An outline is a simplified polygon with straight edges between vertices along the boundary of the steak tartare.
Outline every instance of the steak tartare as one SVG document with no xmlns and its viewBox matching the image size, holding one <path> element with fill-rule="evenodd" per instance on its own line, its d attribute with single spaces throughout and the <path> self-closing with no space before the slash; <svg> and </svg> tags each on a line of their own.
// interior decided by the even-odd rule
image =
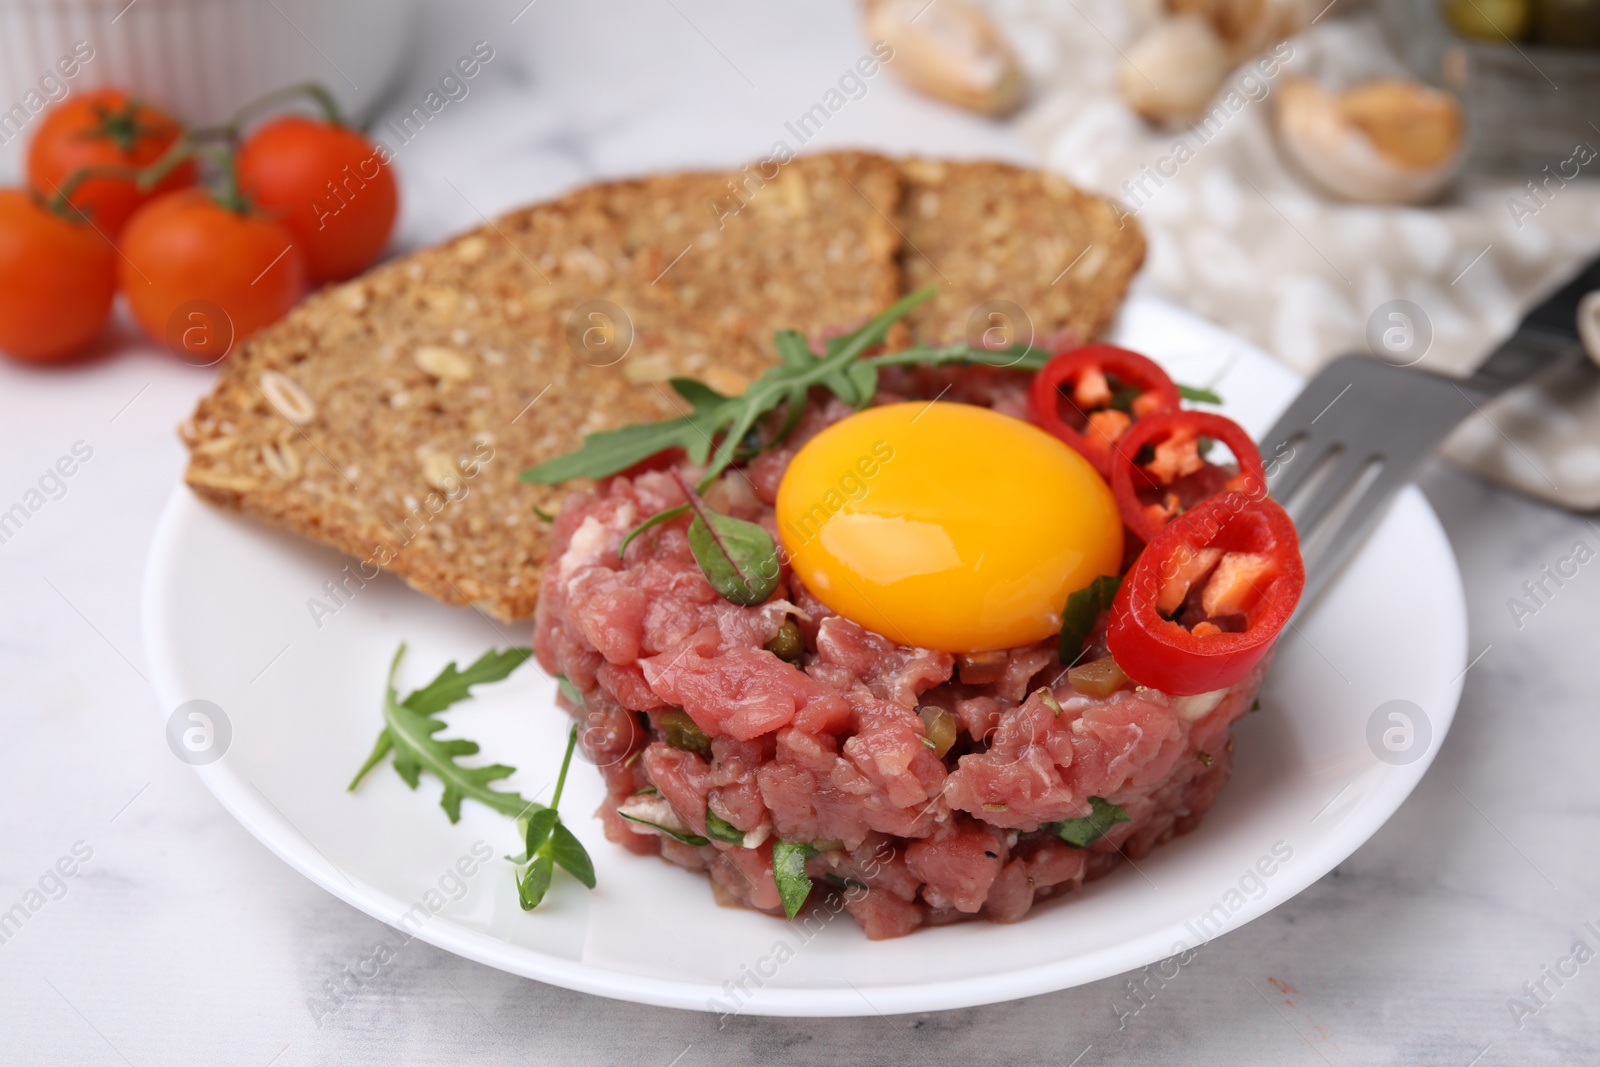
<svg viewBox="0 0 1600 1067">
<path fill-rule="evenodd" d="M 598 814 L 610 841 L 709 875 L 717 900 L 783 916 L 788 902 L 773 869 L 798 854 L 817 896 L 835 890 L 870 939 L 969 918 L 1016 922 L 1039 901 L 1064 894 L 1196 826 L 1230 775 L 1230 723 L 1252 708 L 1269 656 L 1222 688 L 1178 697 L 1131 681 L 1108 654 L 1108 609 L 1097 612 L 1070 673 L 1055 638 L 1001 651 L 959 654 L 900 644 L 828 609 L 783 562 L 775 592 L 747 607 L 718 595 L 693 554 L 687 513 L 625 539 L 643 520 L 686 503 L 683 482 L 667 470 L 648 470 L 569 495 L 558 517 L 535 618 L 534 650 L 545 669 L 565 680 L 563 703 L 580 724 L 580 750 L 604 775 L 608 795 Z M 723 475 L 703 493 L 708 506 L 778 534 L 774 506 L 784 471 L 805 442 L 855 409 L 818 390 L 791 436 Z M 1027 417 L 1027 376 L 981 368 L 885 372 L 876 402 L 936 394 Z M 1206 627 L 1227 632 L 1230 618 L 1208 608 Z M 1165 605 L 1163 620 L 1199 607 Z"/>
</svg>

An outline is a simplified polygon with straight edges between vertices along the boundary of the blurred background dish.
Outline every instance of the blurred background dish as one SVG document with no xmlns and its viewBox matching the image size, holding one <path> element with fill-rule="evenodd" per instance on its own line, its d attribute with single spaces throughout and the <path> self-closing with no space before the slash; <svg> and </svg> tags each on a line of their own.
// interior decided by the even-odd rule
<svg viewBox="0 0 1600 1067">
<path fill-rule="evenodd" d="M 1538 171 L 1543 165 L 1569 157 L 1576 142 L 1593 142 L 1597 135 L 1593 122 L 1595 101 L 1600 100 L 1600 2 L 1593 0 L 1392 0 L 1375 6 L 1389 45 L 1415 75 L 1460 96 L 1464 106 L 1471 137 L 1470 164 L 1488 169 Z"/>
<path fill-rule="evenodd" d="M 79 90 L 112 83 L 172 109 L 193 123 L 221 122 L 245 102 L 291 83 L 315 79 L 329 87 L 352 118 L 365 119 L 391 86 L 406 56 L 416 15 L 416 0 L 132 0 L 0 0 L 0 172 L 18 168 L 30 128 L 45 106 Z"/>
</svg>

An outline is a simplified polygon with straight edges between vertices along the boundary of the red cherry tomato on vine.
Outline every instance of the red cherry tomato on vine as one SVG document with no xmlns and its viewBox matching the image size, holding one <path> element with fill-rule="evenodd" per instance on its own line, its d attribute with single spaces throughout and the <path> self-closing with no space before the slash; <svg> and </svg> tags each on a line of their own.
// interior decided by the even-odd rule
<svg viewBox="0 0 1600 1067">
<path fill-rule="evenodd" d="M 306 284 L 302 255 L 289 231 L 279 222 L 264 215 L 223 205 L 202 189 L 174 192 L 147 205 L 131 219 L 123 235 L 118 263 L 120 282 L 139 325 L 154 339 L 164 342 L 187 361 L 210 364 L 223 357 L 234 343 L 282 317 L 296 303 Z"/>
<path fill-rule="evenodd" d="M 47 209 L 23 190 L 0 190 L 0 351 L 28 362 L 52 362 L 71 355 L 99 333 L 109 314 L 115 290 L 115 251 L 107 239 L 83 221 L 73 221 Z"/>
<path fill-rule="evenodd" d="M 237 171 L 241 190 L 256 205 L 277 217 L 292 231 L 305 254 L 310 280 L 317 283 L 346 279 L 376 261 L 388 241 L 398 211 L 398 189 L 384 150 L 350 128 L 298 116 L 288 116 L 265 123 L 245 140 L 237 155 Z"/>
<path fill-rule="evenodd" d="M 1122 581 L 1112 605 L 1107 634 L 1108 649 L 1118 665 L 1136 682 L 1175 696 L 1195 695 L 1229 687 L 1247 675 L 1270 651 L 1298 604 L 1306 580 L 1294 523 L 1279 505 L 1267 498 L 1254 499 L 1242 492 L 1229 492 L 1207 498 L 1156 533 Z"/>
<path fill-rule="evenodd" d="M 1135 352 L 1101 342 L 1060 351 L 1036 374 L 1030 386 L 1029 405 L 1032 421 L 1083 455 L 1103 477 L 1110 477 L 1112 449 L 1133 424 L 1145 417 L 1179 409 L 1181 401 L 1179 390 L 1158 364 Z"/>
<path fill-rule="evenodd" d="M 27 163 L 28 183 L 43 197 L 54 197 L 75 171 L 85 166 L 116 166 L 145 167 L 159 159 L 183 133 L 183 125 L 166 113 L 117 89 L 102 89 L 73 96 L 47 111 L 29 148 Z M 71 203 L 89 215 L 95 226 L 114 239 L 131 216 L 141 205 L 166 192 L 195 183 L 197 171 L 192 159 L 181 164 L 149 192 L 141 192 L 131 178 L 99 177 L 86 180 L 72 193 Z"/>
</svg>

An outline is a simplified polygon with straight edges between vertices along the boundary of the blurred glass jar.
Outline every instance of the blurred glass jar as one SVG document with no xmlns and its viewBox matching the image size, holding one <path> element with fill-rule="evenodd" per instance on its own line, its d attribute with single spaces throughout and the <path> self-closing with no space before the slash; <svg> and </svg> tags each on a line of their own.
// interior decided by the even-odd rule
<svg viewBox="0 0 1600 1067">
<path fill-rule="evenodd" d="M 1473 19 L 1461 14 L 1455 0 L 1389 0 L 1376 6 L 1389 44 L 1415 76 L 1458 94 L 1466 112 L 1470 144 L 1469 167 L 1531 173 L 1569 158 L 1578 144 L 1600 147 L 1600 133 L 1590 124 L 1600 95 L 1600 49 L 1585 46 L 1595 43 L 1596 20 L 1600 20 L 1600 0 L 1460 0 Z M 1529 41 L 1513 45 L 1507 38 Z"/>
<path fill-rule="evenodd" d="M 1534 39 L 1548 45 L 1573 48 L 1600 48 L 1600 0 L 1536 0 L 1534 7 Z"/>
<path fill-rule="evenodd" d="M 0 0 L 0 175 L 16 174 L 32 125 L 44 107 L 76 91 L 106 85 L 124 87 L 169 108 L 188 122 L 207 124 L 224 120 L 244 102 L 297 81 L 316 80 L 328 86 L 349 116 L 364 118 L 396 77 L 410 42 L 417 0 L 134 0 Z"/>
</svg>

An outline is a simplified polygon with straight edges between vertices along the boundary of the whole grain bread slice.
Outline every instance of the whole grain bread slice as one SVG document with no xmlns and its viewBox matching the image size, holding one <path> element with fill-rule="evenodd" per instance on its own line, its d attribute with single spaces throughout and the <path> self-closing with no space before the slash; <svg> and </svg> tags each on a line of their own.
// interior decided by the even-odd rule
<svg viewBox="0 0 1600 1067">
<path fill-rule="evenodd" d="M 1097 336 L 1112 320 L 1128 285 L 1143 260 L 1146 244 L 1135 222 L 1121 219 L 1111 202 L 1085 192 L 1052 173 L 996 162 L 955 162 L 911 158 L 901 164 L 906 181 L 902 204 L 902 270 L 908 290 L 935 284 L 939 296 L 914 310 L 908 320 L 914 337 L 932 342 L 988 338 L 1010 343 L 1072 338 L 1082 342 Z"/>
<path fill-rule="evenodd" d="M 192 452 L 186 480 L 201 497 L 338 547 L 358 559 L 354 581 L 388 568 L 425 593 L 509 620 L 531 615 L 547 543 L 546 525 L 532 509 L 557 509 L 563 490 L 519 484 L 520 470 L 577 446 L 584 432 L 672 415 L 676 401 L 665 379 L 688 373 L 726 391 L 740 390 L 772 359 L 771 336 L 782 327 L 814 332 L 863 319 L 894 300 L 900 289 L 894 226 L 901 179 L 892 162 L 858 152 L 796 159 L 771 183 L 749 182 L 733 200 L 726 174 L 684 174 L 592 186 L 380 267 L 359 279 L 314 295 L 278 324 L 249 339 L 224 367 L 218 384 L 181 430 Z"/>
<path fill-rule="evenodd" d="M 182 431 L 192 455 L 185 480 L 203 498 L 342 549 L 358 559 L 342 580 L 347 588 L 386 569 L 446 603 L 469 604 L 506 621 L 531 615 L 548 542 L 545 513 L 559 508 L 565 489 L 520 484 L 519 471 L 577 446 L 585 432 L 671 416 L 680 406 L 666 379 L 689 374 L 726 393 L 739 391 L 776 358 L 770 338 L 784 327 L 815 334 L 855 324 L 922 284 L 939 284 L 941 296 L 912 320 L 912 333 L 926 339 L 961 336 L 972 306 L 1002 298 L 1022 306 L 1040 335 L 1065 327 L 1091 337 L 1109 320 L 1144 250 L 1136 229 L 1117 231 L 1108 205 L 1055 179 L 1001 164 L 896 163 L 873 154 L 845 152 L 801 157 L 779 168 L 650 177 L 591 186 L 530 208 L 321 292 L 242 346 Z M 996 216 L 1021 229 L 1012 233 L 990 223 Z"/>
</svg>

